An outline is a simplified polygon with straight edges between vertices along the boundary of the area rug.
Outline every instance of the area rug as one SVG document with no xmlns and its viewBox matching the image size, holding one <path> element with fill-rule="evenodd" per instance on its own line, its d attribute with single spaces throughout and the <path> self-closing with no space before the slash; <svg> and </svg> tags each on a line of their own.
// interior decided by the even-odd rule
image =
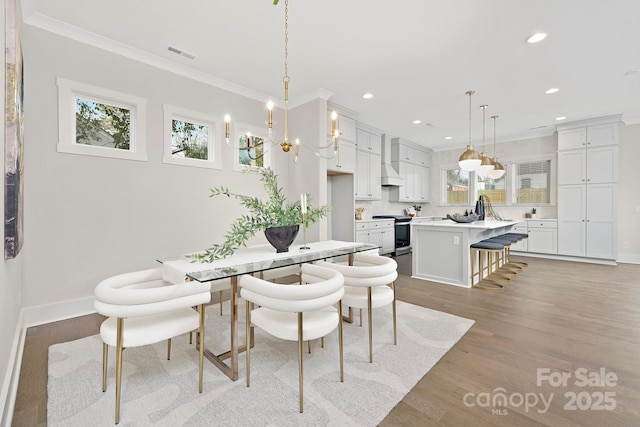
<svg viewBox="0 0 640 427">
<path fill-rule="evenodd" d="M 324 349 L 319 342 L 312 342 L 311 353 L 304 354 L 304 413 L 298 411 L 298 388 L 297 343 L 277 340 L 256 328 L 255 345 L 251 353 L 251 387 L 246 387 L 244 352 L 239 357 L 239 380 L 233 382 L 205 359 L 204 394 L 198 394 L 198 353 L 185 336 L 173 338 L 171 361 L 166 360 L 166 343 L 125 350 L 123 360 L 123 384 L 120 426 L 338 426 L 374 426 L 380 423 L 393 408 L 429 370 L 468 330 L 474 321 L 402 302 L 397 302 L 398 344 L 393 346 L 391 306 L 374 309 L 374 363 L 368 363 L 368 335 L 365 316 L 364 326 L 360 327 L 357 318 L 353 324 L 344 324 L 344 355 L 345 377 L 343 384 L 339 380 L 339 367 L 337 331 L 326 337 Z M 107 392 L 101 392 L 101 372 L 102 348 L 98 335 L 49 347 L 48 384 L 48 426 L 110 426 L 114 424 L 115 398 L 115 351 L 110 348 Z M 206 346 L 217 353 L 227 350 L 229 345 L 228 302 L 221 317 L 218 305 L 208 306 L 207 313 Z M 244 343 L 244 313 L 241 309 L 240 342 Z"/>
</svg>

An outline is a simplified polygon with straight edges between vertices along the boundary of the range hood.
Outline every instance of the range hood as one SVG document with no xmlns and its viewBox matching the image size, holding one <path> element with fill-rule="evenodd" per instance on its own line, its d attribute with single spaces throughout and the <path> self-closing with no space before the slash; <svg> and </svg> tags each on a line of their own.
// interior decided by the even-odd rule
<svg viewBox="0 0 640 427">
<path fill-rule="evenodd" d="M 382 186 L 404 186 L 404 179 L 400 177 L 393 167 L 387 163 L 383 163 L 381 166 L 381 170 L 382 174 L 381 183 Z"/>
<path fill-rule="evenodd" d="M 381 186 L 404 186 L 404 180 L 396 171 L 391 164 L 391 137 L 387 135 L 382 135 L 381 141 L 382 145 L 381 149 L 382 153 L 381 160 Z"/>
</svg>

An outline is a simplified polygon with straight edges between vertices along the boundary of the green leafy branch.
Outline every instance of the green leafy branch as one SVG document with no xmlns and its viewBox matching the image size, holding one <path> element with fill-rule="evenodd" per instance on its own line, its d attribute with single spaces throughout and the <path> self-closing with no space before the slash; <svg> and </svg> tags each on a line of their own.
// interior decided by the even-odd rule
<svg viewBox="0 0 640 427">
<path fill-rule="evenodd" d="M 225 240 L 223 244 L 215 244 L 208 248 L 202 253 L 189 256 L 195 261 L 209 262 L 226 257 L 233 254 L 235 250 L 241 246 L 246 246 L 246 242 L 258 232 L 272 227 L 302 224 L 303 218 L 300 201 L 288 203 L 278 182 L 276 174 L 269 168 L 261 168 L 259 169 L 246 169 L 245 172 L 252 173 L 257 173 L 261 175 L 261 181 L 268 197 L 266 202 L 258 198 L 232 192 L 227 187 L 221 186 L 211 188 L 210 197 L 223 196 L 232 197 L 240 201 L 249 213 L 241 216 L 232 223 L 230 229 L 225 235 Z M 307 194 L 307 212 L 304 226 L 307 227 L 327 215 L 329 210 L 327 205 L 315 208 L 310 205 L 311 197 Z"/>
</svg>

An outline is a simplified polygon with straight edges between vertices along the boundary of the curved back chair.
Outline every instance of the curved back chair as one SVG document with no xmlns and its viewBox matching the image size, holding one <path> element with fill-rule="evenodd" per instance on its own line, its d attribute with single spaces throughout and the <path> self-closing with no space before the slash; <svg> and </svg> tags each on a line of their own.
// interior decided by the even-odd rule
<svg viewBox="0 0 640 427">
<path fill-rule="evenodd" d="M 108 346 L 116 347 L 116 397 L 115 424 L 120 422 L 121 381 L 122 371 L 122 354 L 124 348 L 142 346 L 168 340 L 168 359 L 170 358 L 171 338 L 197 329 L 199 333 L 199 392 L 202 393 L 203 383 L 204 317 L 204 306 L 211 298 L 209 283 L 186 282 L 175 285 L 162 280 L 162 267 L 153 269 L 116 275 L 100 282 L 95 289 L 95 298 L 94 307 L 101 314 L 108 317 L 100 326 L 100 333 L 103 344 L 103 357 L 102 390 L 106 392 L 106 383 Z M 194 310 L 193 306 L 199 306 L 199 311 Z"/>
<path fill-rule="evenodd" d="M 302 269 L 302 285 L 280 284 L 270 282 L 251 276 L 245 275 L 240 278 L 241 295 L 246 301 L 246 336 L 250 338 L 254 326 L 280 339 L 298 342 L 299 386 L 299 412 L 303 413 L 303 341 L 321 338 L 338 328 L 340 368 L 340 381 L 344 382 L 342 327 L 341 317 L 342 315 L 340 301 L 344 292 L 343 286 L 344 280 L 340 273 L 310 264 L 303 264 Z M 246 347 L 246 371 L 247 387 L 250 387 L 250 345 Z M 254 303 L 261 307 L 250 309 Z"/>
<path fill-rule="evenodd" d="M 397 276 L 397 263 L 392 258 L 369 254 L 358 253 L 354 255 L 354 261 L 352 266 L 339 263 L 333 263 L 321 261 L 315 264 L 338 271 L 344 276 L 345 289 L 343 302 L 346 306 L 368 310 L 369 348 L 369 362 L 372 363 L 373 359 L 372 340 L 373 336 L 372 327 L 372 309 L 392 304 L 393 314 L 393 323 L 394 345 L 397 345 L 396 310 L 395 283 Z"/>
</svg>

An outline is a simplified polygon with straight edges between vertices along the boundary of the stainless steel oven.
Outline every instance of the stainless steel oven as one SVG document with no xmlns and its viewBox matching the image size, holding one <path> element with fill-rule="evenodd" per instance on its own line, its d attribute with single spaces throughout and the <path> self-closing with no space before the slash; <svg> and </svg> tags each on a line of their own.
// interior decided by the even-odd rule
<svg viewBox="0 0 640 427">
<path fill-rule="evenodd" d="M 403 255 L 411 251 L 411 244 L 410 227 L 411 217 L 400 215 L 374 215 L 372 219 L 394 219 L 395 225 L 395 250 L 393 256 Z"/>
</svg>

